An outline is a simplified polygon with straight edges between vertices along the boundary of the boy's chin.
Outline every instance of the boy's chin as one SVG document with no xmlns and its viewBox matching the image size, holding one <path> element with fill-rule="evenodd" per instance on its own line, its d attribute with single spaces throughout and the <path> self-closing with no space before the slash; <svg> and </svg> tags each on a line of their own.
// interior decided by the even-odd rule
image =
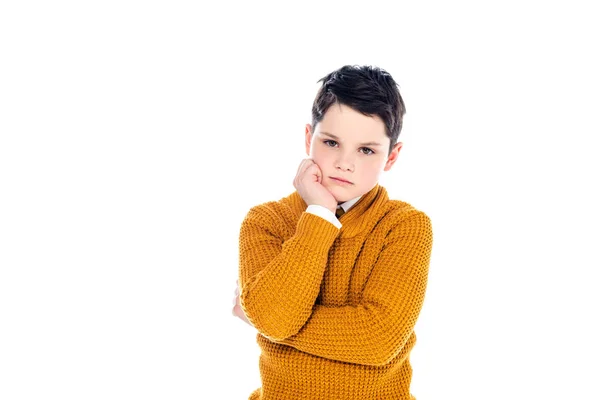
<svg viewBox="0 0 600 400">
<path fill-rule="evenodd" d="M 335 200 L 336 200 L 338 205 L 339 205 L 347 201 L 348 199 L 338 197 L 334 195 Z"/>
<path fill-rule="evenodd" d="M 325 186 L 326 188 L 332 195 L 336 201 L 338 205 L 339 205 L 349 200 L 348 198 L 342 198 L 336 194 L 337 189 L 336 191 L 337 186 Z"/>
</svg>

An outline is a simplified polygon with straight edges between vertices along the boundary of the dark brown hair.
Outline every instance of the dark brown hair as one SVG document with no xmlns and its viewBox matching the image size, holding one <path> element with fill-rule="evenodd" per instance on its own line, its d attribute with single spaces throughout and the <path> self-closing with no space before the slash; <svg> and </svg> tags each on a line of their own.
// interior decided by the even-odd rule
<svg viewBox="0 0 600 400">
<path fill-rule="evenodd" d="M 312 108 L 312 122 L 313 134 L 317 124 L 321 122 L 329 107 L 334 104 L 343 104 L 367 116 L 377 115 L 384 121 L 386 128 L 386 134 L 390 140 L 389 155 L 393 147 L 397 142 L 402 126 L 403 117 L 406 111 L 404 103 L 399 91 L 398 85 L 389 73 L 378 67 L 351 65 L 347 65 L 333 71 L 316 82 L 323 82 L 316 95 Z"/>
</svg>

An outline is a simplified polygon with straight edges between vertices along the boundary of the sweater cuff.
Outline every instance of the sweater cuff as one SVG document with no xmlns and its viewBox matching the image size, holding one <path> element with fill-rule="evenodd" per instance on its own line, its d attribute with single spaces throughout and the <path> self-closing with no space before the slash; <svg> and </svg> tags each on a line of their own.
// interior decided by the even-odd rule
<svg viewBox="0 0 600 400">
<path fill-rule="evenodd" d="M 306 237 L 312 249 L 319 251 L 328 252 L 339 233 L 340 229 L 321 217 L 308 212 L 303 212 L 297 224 L 296 234 Z"/>
</svg>

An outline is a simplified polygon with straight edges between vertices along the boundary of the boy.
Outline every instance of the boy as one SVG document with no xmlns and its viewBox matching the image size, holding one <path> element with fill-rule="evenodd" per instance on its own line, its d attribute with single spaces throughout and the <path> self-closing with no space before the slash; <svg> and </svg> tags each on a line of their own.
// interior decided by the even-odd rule
<svg viewBox="0 0 600 400">
<path fill-rule="evenodd" d="M 367 66 L 345 66 L 324 77 L 312 106 L 312 124 L 307 124 L 305 130 L 306 159 L 302 160 L 293 183 L 296 191 L 280 200 L 267 202 L 251 208 L 241 224 L 239 248 L 239 291 L 233 313 L 258 329 L 256 339 L 261 351 L 259 364 L 262 386 L 250 395 L 249 400 L 306 400 L 345 399 L 375 400 L 416 399 L 409 391 L 413 371 L 408 357 L 417 340 L 413 329 L 424 301 L 432 242 L 431 222 L 427 215 L 403 201 L 389 199 L 385 188 L 377 184 L 380 174 L 391 169 L 403 144 L 397 141 L 401 128 L 405 107 L 396 83 L 384 69 Z"/>
</svg>

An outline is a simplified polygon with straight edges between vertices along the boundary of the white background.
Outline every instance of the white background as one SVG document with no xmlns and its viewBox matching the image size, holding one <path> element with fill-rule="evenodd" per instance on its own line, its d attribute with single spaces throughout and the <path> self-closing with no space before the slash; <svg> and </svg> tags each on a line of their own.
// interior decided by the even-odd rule
<svg viewBox="0 0 600 400">
<path fill-rule="evenodd" d="M 291 194 L 293 177 L 304 154 L 303 137 L 319 78 L 346 64 L 372 64 L 388 70 L 399 84 L 407 107 L 399 162 L 381 180 L 392 198 L 401 199 L 428 213 L 433 222 L 434 238 L 427 297 L 416 328 L 418 342 L 411 356 L 414 372 L 411 392 L 419 399 L 599 399 L 598 291 L 600 200 L 598 193 L 599 94 L 598 15 L 591 1 L 341 2 L 302 3 L 228 2 L 218 6 L 176 1 L 6 2 L 0 8 L 0 399 L 245 399 L 260 383 L 255 330 L 230 314 L 238 269 L 238 227 L 250 207 Z"/>
</svg>

